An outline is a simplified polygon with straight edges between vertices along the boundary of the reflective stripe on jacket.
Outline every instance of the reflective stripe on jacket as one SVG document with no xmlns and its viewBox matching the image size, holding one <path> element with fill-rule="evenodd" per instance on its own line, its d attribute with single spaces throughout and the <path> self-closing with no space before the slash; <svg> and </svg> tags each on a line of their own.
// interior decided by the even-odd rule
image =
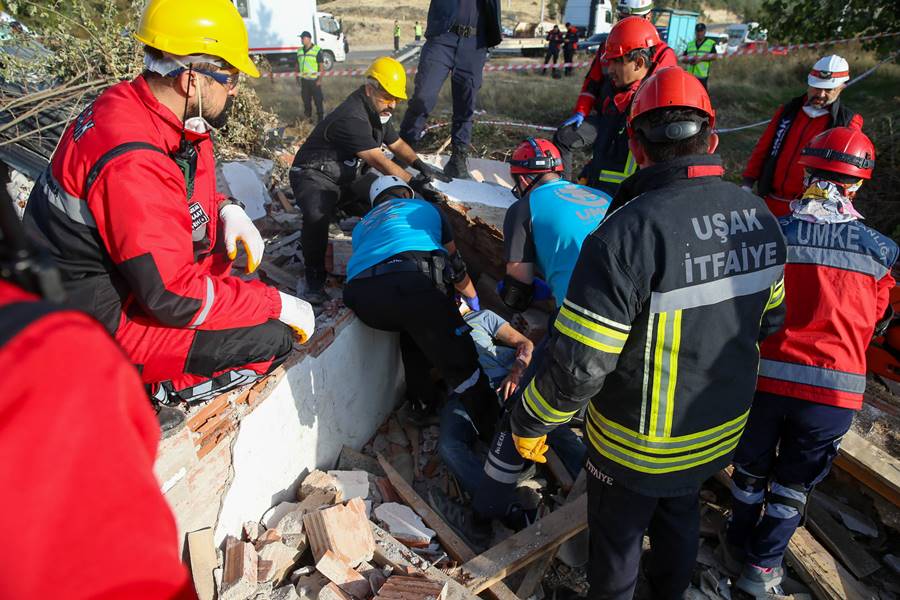
<svg viewBox="0 0 900 600">
<path fill-rule="evenodd" d="M 692 57 L 706 55 L 715 52 L 715 41 L 710 38 L 705 38 L 698 48 L 695 40 L 689 41 L 684 54 Z M 702 79 L 708 78 L 710 65 L 710 60 L 685 65 L 685 70 L 696 77 Z"/>
<path fill-rule="evenodd" d="M 319 54 L 321 50 L 318 45 L 313 45 L 307 50 L 301 46 L 297 51 L 298 66 L 301 78 L 308 79 L 317 79 L 319 75 Z"/>
<path fill-rule="evenodd" d="M 759 339 L 779 328 L 783 317 L 785 244 L 781 230 L 761 199 L 721 179 L 721 161 L 715 156 L 689 156 L 641 169 L 619 188 L 632 199 L 614 212 L 585 240 L 562 307 L 554 322 L 547 352 L 512 415 L 512 433 L 527 437 L 537 437 L 566 422 L 590 402 L 586 430 L 592 460 L 620 484 L 650 496 L 680 495 L 696 489 L 703 480 L 727 465 L 743 431 L 757 383 Z"/>
<path fill-rule="evenodd" d="M 894 282 L 890 270 L 897 258 L 898 248 L 892 240 L 857 221 L 823 225 L 788 217 L 779 220 L 788 243 L 785 276 L 787 293 L 785 326 L 762 344 L 758 390 L 851 409 L 861 408 L 866 382 L 866 351 L 876 323 L 884 314 Z"/>
</svg>

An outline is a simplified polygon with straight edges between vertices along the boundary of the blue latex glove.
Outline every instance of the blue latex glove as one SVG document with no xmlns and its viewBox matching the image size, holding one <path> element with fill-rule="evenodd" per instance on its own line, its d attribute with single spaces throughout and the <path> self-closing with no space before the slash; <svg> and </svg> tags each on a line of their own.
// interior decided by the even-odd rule
<svg viewBox="0 0 900 600">
<path fill-rule="evenodd" d="M 583 114 L 576 112 L 569 118 L 564 121 L 561 125 L 561 127 L 565 127 L 571 125 L 576 129 L 581 125 L 585 118 Z"/>
<path fill-rule="evenodd" d="M 550 299 L 553 295 L 552 290 L 546 282 L 539 278 L 534 277 L 533 282 L 534 290 L 533 301 L 541 301 Z"/>
<path fill-rule="evenodd" d="M 477 295 L 471 298 L 463 296 L 463 298 L 466 303 L 473 312 L 477 312 L 481 310 L 480 307 L 480 303 Z"/>
</svg>

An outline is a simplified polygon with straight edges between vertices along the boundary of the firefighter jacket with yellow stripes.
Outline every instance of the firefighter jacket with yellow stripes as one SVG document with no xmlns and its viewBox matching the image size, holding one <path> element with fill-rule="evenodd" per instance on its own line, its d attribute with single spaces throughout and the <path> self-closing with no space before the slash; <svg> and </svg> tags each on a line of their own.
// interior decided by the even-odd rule
<svg viewBox="0 0 900 600">
<path fill-rule="evenodd" d="M 585 240 L 564 301 L 552 328 L 548 349 L 512 414 L 512 433 L 535 438 L 567 422 L 588 403 L 585 433 L 592 463 L 625 487 L 649 496 L 672 496 L 690 492 L 728 463 L 744 429 L 756 385 L 759 362 L 758 341 L 777 330 L 783 322 L 785 243 L 780 227 L 763 200 L 721 179 L 723 171 L 719 157 L 697 154 L 641 169 L 622 186 L 633 198 L 610 216 Z"/>
<path fill-rule="evenodd" d="M 597 118 L 594 122 L 596 129 L 596 137 L 594 142 L 592 159 L 584 168 L 580 176 L 580 182 L 614 196 L 622 182 L 637 170 L 637 165 L 628 145 L 628 137 L 626 128 L 627 116 L 634 96 L 642 81 L 633 82 L 626 90 L 616 90 L 608 78 L 604 83 L 596 104 Z"/>
</svg>

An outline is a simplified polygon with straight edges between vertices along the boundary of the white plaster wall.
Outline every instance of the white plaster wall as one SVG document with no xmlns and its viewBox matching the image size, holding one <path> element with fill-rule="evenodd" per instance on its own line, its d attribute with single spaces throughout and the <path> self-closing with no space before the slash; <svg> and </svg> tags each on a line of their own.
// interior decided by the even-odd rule
<svg viewBox="0 0 900 600">
<path fill-rule="evenodd" d="M 242 420 L 233 449 L 234 478 L 224 498 L 215 532 L 217 545 L 227 534 L 238 535 L 244 521 L 260 519 L 267 508 L 281 500 L 294 500 L 299 477 L 307 470 L 333 467 L 344 444 L 358 449 L 367 442 L 399 401 L 403 377 L 397 336 L 370 329 L 355 318 L 318 358 L 308 357 L 290 369 L 268 398 Z"/>
</svg>

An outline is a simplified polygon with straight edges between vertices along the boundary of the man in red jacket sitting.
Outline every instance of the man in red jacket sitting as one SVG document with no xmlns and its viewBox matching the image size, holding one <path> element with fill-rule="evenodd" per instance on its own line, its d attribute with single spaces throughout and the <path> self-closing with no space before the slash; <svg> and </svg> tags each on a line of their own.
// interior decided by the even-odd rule
<svg viewBox="0 0 900 600">
<path fill-rule="evenodd" d="M 801 152 L 813 137 L 830 128 L 847 126 L 862 130 L 863 118 L 843 105 L 839 98 L 850 78 L 849 64 L 845 59 L 835 54 L 818 59 L 807 77 L 808 88 L 806 93 L 796 97 L 779 107 L 753 151 L 743 174 L 743 186 L 749 190 L 756 184 L 758 194 L 764 198 L 770 210 L 778 217 L 791 214 L 790 203 L 801 195 L 805 189 L 803 168 L 798 161 Z"/>
<path fill-rule="evenodd" d="M 726 561 L 734 572 L 743 564 L 737 587 L 757 597 L 766 596 L 783 578 L 782 556 L 803 515 L 810 490 L 827 475 L 842 437 L 850 427 L 855 411 L 861 408 L 866 384 L 866 349 L 889 304 L 889 292 L 895 283 L 890 271 L 898 256 L 898 246 L 889 238 L 862 224 L 851 200 L 865 179 L 870 179 L 875 160 L 873 143 L 858 129 L 840 127 L 820 133 L 802 150 L 799 162 L 805 173 L 806 192 L 790 204 L 792 214 L 779 220 L 788 245 L 785 271 L 786 315 L 784 327 L 761 343 L 757 393 L 735 458 L 732 480 L 733 514 L 723 546 Z"/>
<path fill-rule="evenodd" d="M 242 19 L 230 0 L 150 0 L 135 37 L 145 44 L 143 75 L 107 89 L 71 123 L 57 147 L 50 164 L 33 189 L 24 220 L 29 237 L 58 263 L 70 304 L 96 318 L 116 340 L 137 368 L 155 403 L 164 436 L 183 424 L 183 414 L 163 404 L 203 400 L 268 373 L 287 357 L 292 347 L 292 328 L 303 342 L 313 334 L 314 318 L 310 305 L 257 280 L 249 281 L 230 274 L 239 241 L 247 252 L 247 272 L 255 270 L 263 255 L 263 239 L 239 203 L 217 192 L 211 131 L 225 124 L 242 72 L 255 77 L 259 73 L 248 54 L 248 35 Z"/>
</svg>

